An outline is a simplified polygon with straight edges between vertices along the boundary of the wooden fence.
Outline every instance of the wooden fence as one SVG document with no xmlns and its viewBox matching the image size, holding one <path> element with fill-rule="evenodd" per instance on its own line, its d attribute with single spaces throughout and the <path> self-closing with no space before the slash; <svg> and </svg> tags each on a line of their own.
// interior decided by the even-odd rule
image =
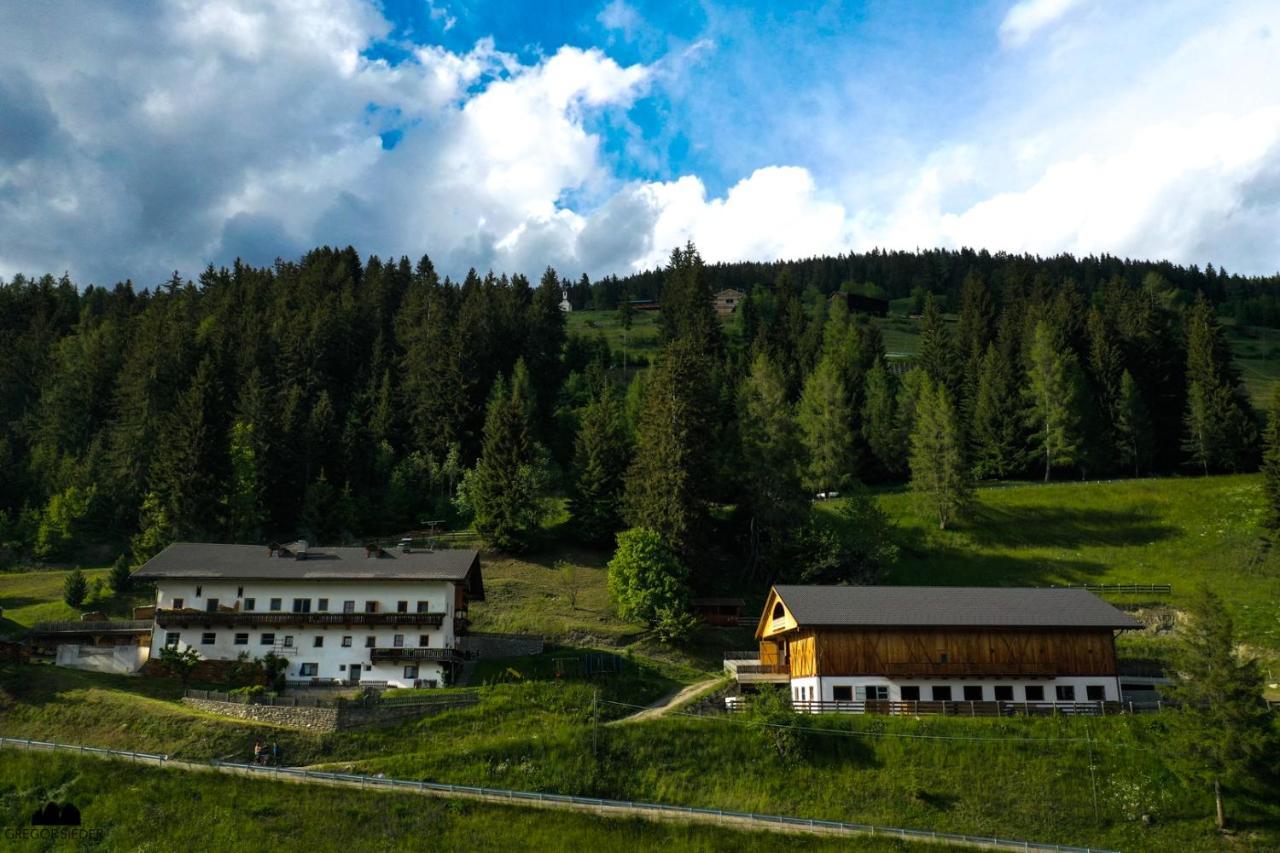
<svg viewBox="0 0 1280 853">
<path fill-rule="evenodd" d="M 869 714 L 875 715 L 983 717 L 1042 716 L 1074 715 L 1079 716 L 1102 716 L 1136 712 L 1147 708 L 1114 701 L 1077 702 L 1073 703 L 1060 702 L 932 701 L 889 701 L 885 700 L 845 701 L 792 700 L 792 708 L 799 713 Z M 743 712 L 748 704 L 739 697 L 728 697 L 726 707 L 729 712 Z"/>
<path fill-rule="evenodd" d="M 1129 593 L 1158 594 L 1167 595 L 1172 594 L 1172 584 L 1067 584 L 1064 588 L 1073 589 L 1084 589 L 1091 592 L 1124 594 Z"/>
</svg>

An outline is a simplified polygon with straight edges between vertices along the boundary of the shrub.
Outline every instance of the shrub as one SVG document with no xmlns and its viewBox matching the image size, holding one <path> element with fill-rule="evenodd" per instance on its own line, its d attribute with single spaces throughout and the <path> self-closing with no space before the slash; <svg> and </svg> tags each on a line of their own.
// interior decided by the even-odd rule
<svg viewBox="0 0 1280 853">
<path fill-rule="evenodd" d="M 647 528 L 634 528 L 617 535 L 618 548 L 608 566 L 608 587 L 617 605 L 619 615 L 624 619 L 635 620 L 654 626 L 664 617 L 669 622 L 688 609 L 686 582 L 688 571 L 655 531 Z"/>
<path fill-rule="evenodd" d="M 121 553 L 113 564 L 108 580 L 111 590 L 117 595 L 121 595 L 127 591 L 131 584 L 131 571 L 129 562 L 125 555 Z"/>
<path fill-rule="evenodd" d="M 63 597 L 66 604 L 77 611 L 83 605 L 88 593 L 88 585 L 83 572 L 79 569 L 75 569 L 66 578 L 64 582 Z"/>
</svg>

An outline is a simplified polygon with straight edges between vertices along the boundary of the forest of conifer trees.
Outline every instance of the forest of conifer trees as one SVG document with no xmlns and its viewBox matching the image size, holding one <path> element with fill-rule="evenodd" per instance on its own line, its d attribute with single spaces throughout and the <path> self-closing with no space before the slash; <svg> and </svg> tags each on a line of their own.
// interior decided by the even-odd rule
<svg viewBox="0 0 1280 853">
<path fill-rule="evenodd" d="M 1259 460 L 1259 424 L 1232 365 L 1217 315 L 1267 285 L 1218 272 L 1105 259 L 1036 259 L 967 252 L 879 253 L 778 264 L 704 265 L 692 245 L 674 251 L 665 270 L 622 279 L 569 282 L 549 268 L 536 286 L 523 276 L 468 273 L 461 283 L 439 278 L 429 259 L 388 262 L 326 247 L 266 269 L 237 264 L 149 289 L 80 287 L 68 280 L 17 278 L 0 286 L 0 539 L 5 558 L 65 559 L 85 542 L 110 544 L 140 561 L 172 539 L 252 541 L 300 536 L 324 543 L 399 532 L 432 517 L 470 524 L 493 546 L 513 552 L 536 545 L 554 497 L 568 498 L 570 534 L 606 546 L 622 527 L 646 527 L 689 564 L 734 562 L 752 577 L 769 578 L 802 564 L 805 580 L 846 579 L 873 570 L 884 545 L 860 484 L 909 481 L 936 507 L 941 526 L 965 510 L 977 479 L 1085 478 L 1252 469 Z M 632 298 L 659 297 L 662 350 L 651 368 L 625 371 L 603 339 L 568 334 L 561 299 L 611 309 Z M 913 359 L 888 358 L 880 326 L 827 297 L 841 289 L 912 300 L 919 312 L 920 350 Z M 815 492 L 853 492 L 843 512 L 862 521 L 863 535 L 842 538 L 811 520 Z M 722 286 L 737 286 L 750 296 L 726 323 L 711 310 L 711 294 Z"/>
</svg>

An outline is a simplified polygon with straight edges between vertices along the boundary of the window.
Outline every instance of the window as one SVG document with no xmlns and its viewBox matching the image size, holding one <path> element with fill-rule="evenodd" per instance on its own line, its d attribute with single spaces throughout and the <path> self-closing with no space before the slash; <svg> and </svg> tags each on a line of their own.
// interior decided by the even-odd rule
<svg viewBox="0 0 1280 853">
<path fill-rule="evenodd" d="M 396 634 L 393 638 L 393 646 L 397 648 L 402 648 L 404 645 L 404 635 L 400 634 Z"/>
<path fill-rule="evenodd" d="M 197 598 L 201 597 L 202 593 L 202 586 L 197 585 L 195 589 L 195 597 Z"/>
<path fill-rule="evenodd" d="M 1075 701 L 1075 688 L 1071 685 L 1056 685 L 1056 697 L 1058 701 L 1067 702 Z"/>
<path fill-rule="evenodd" d="M 209 598 L 206 602 L 206 612 L 217 612 L 219 604 L 219 600 L 216 598 Z"/>
<path fill-rule="evenodd" d="M 320 598 L 317 602 L 317 610 L 323 612 L 327 612 L 329 608 L 329 600 L 326 598 Z"/>
<path fill-rule="evenodd" d="M 366 637 L 365 646 L 367 648 L 376 648 L 376 637 L 372 635 Z"/>
<path fill-rule="evenodd" d="M 344 635 L 341 640 L 341 646 L 344 648 L 348 648 L 352 647 L 352 642 L 353 638 L 349 635 Z"/>
<path fill-rule="evenodd" d="M 408 601 L 397 601 L 397 613 L 408 613 Z"/>
<path fill-rule="evenodd" d="M 249 633 L 236 633 L 234 636 L 234 645 L 247 645 L 249 640 Z"/>
<path fill-rule="evenodd" d="M 418 679 L 419 667 L 416 665 L 408 665 L 404 667 L 403 675 L 405 679 Z"/>
<path fill-rule="evenodd" d="M 282 608 L 282 598 L 271 598 L 270 600 L 269 607 L 270 611 L 280 611 Z"/>
<path fill-rule="evenodd" d="M 176 632 L 167 632 L 165 638 L 165 648 L 172 648 L 176 649 L 178 647 L 180 640 L 180 633 Z"/>
<path fill-rule="evenodd" d="M 179 610 L 184 609 L 185 602 L 183 598 L 175 598 L 173 601 L 173 609 Z"/>
<path fill-rule="evenodd" d="M 919 686 L 909 685 L 900 687 L 900 695 L 902 701 L 918 701 L 920 698 L 920 690 Z"/>
<path fill-rule="evenodd" d="M 206 632 L 201 634 L 201 645 L 214 645 L 216 638 L 216 634 L 212 632 Z"/>
<path fill-rule="evenodd" d="M 311 609 L 311 599 L 307 598 L 303 599 L 295 598 L 292 602 L 292 611 L 295 613 L 310 613 Z"/>
<path fill-rule="evenodd" d="M 996 701 L 1013 701 L 1013 687 L 1010 685 L 996 685 L 994 688 L 994 697 Z"/>
<path fill-rule="evenodd" d="M 1024 692 L 1025 701 L 1032 702 L 1039 702 L 1044 700 L 1044 687 L 1039 685 L 1027 685 Z"/>
<path fill-rule="evenodd" d="M 283 647 L 288 648 L 292 648 L 294 645 L 294 639 L 292 635 L 285 635 L 283 642 Z"/>
<path fill-rule="evenodd" d="M 939 651 L 939 663 L 943 664 L 947 664 L 949 661 L 949 656 L 948 652 L 944 651 Z"/>
<path fill-rule="evenodd" d="M 365 601 L 365 613 L 373 614 L 378 612 L 378 602 L 374 601 Z"/>
<path fill-rule="evenodd" d="M 888 696 L 888 690 L 887 686 L 879 685 L 871 685 L 869 686 L 860 686 L 856 688 L 855 697 L 858 701 L 866 701 L 887 700 Z"/>
<path fill-rule="evenodd" d="M 355 601 L 343 601 L 343 613 L 355 613 Z"/>
<path fill-rule="evenodd" d="M 418 601 L 416 605 L 418 613 L 428 613 L 429 609 L 430 601 Z"/>
<path fill-rule="evenodd" d="M 1105 701 L 1105 689 L 1103 685 L 1086 685 L 1086 696 L 1089 701 Z"/>
<path fill-rule="evenodd" d="M 428 647 L 430 638 L 428 634 L 421 634 L 419 638 L 418 646 L 422 648 Z"/>
<path fill-rule="evenodd" d="M 371 671 L 372 667 L 371 664 L 365 664 L 363 667 L 364 671 Z M 352 666 L 358 666 L 358 664 L 354 665 Z"/>
<path fill-rule="evenodd" d="M 776 620 L 784 618 L 785 614 L 785 610 L 781 602 L 778 602 L 773 609 L 772 615 L 772 619 Z"/>
<path fill-rule="evenodd" d="M 313 647 L 318 648 L 323 647 L 324 641 L 324 637 L 321 635 L 317 635 L 313 641 Z"/>
<path fill-rule="evenodd" d="M 275 643 L 275 637 L 274 633 L 265 633 L 260 635 L 260 645 L 273 646 Z"/>
<path fill-rule="evenodd" d="M 836 701 L 852 701 L 852 686 L 835 686 L 833 689 L 833 699 Z"/>
<path fill-rule="evenodd" d="M 931 689 L 931 697 L 933 701 L 951 701 L 952 697 L 951 686 L 933 686 Z"/>
<path fill-rule="evenodd" d="M 983 688 L 979 685 L 965 685 L 963 688 L 963 699 L 969 701 L 983 701 Z"/>
<path fill-rule="evenodd" d="M 243 606 L 244 611 L 252 611 L 256 608 L 256 603 L 255 598 L 250 597 L 244 599 Z"/>
<path fill-rule="evenodd" d="M 318 673 L 318 663 L 301 663 L 299 666 L 299 675 L 302 677 L 315 677 Z"/>
<path fill-rule="evenodd" d="M 242 598 L 244 590 L 243 586 L 238 586 L 236 596 L 238 598 Z"/>
</svg>

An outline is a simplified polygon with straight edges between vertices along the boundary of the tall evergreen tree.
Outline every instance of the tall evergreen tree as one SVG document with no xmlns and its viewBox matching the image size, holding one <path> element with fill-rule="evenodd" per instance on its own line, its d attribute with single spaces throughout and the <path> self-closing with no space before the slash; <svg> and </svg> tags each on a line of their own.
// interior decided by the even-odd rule
<svg viewBox="0 0 1280 853">
<path fill-rule="evenodd" d="M 924 308 L 921 324 L 918 363 L 933 382 L 944 386 L 953 391 L 957 387 L 959 373 L 957 356 L 950 332 L 943 317 L 941 306 L 933 294 L 929 293 L 925 298 Z"/>
<path fill-rule="evenodd" d="M 910 459 L 912 488 L 937 516 L 940 530 L 944 530 L 955 517 L 965 511 L 972 503 L 972 485 L 970 468 L 965 457 L 963 438 L 956 409 L 945 386 L 926 379 L 922 389 L 913 433 Z"/>
<path fill-rule="evenodd" d="M 635 454 L 625 477 L 624 519 L 629 526 L 648 528 L 658 533 L 668 546 L 686 558 L 697 550 L 708 513 L 708 496 L 711 492 L 712 425 L 710 420 L 715 398 L 709 385 L 710 365 L 696 339 L 680 339 L 668 345 L 643 385 L 643 403 L 639 413 Z"/>
<path fill-rule="evenodd" d="M 1151 421 L 1142 393 L 1129 370 L 1123 370 L 1120 379 L 1115 419 L 1115 439 L 1120 463 L 1131 468 L 1134 476 L 1139 476 L 1151 462 Z"/>
<path fill-rule="evenodd" d="M 1268 411 L 1263 446 L 1262 463 L 1264 504 L 1263 513 L 1263 526 L 1273 532 L 1280 530 L 1280 387 L 1276 387 L 1272 393 L 1272 397 Z"/>
<path fill-rule="evenodd" d="M 526 550 L 533 544 L 545 515 L 544 492 L 546 486 L 544 464 L 539 448 L 532 439 L 530 420 L 532 405 L 527 396 L 527 379 L 519 379 L 523 366 L 518 362 L 515 380 L 509 384 L 501 378 L 495 383 L 486 418 L 482 454 L 476 467 L 467 479 L 466 490 L 475 514 L 475 528 L 490 545 L 502 551 L 519 552 Z"/>
<path fill-rule="evenodd" d="M 1078 461 L 1081 441 L 1079 403 L 1079 387 L 1074 354 L 1060 347 L 1049 324 L 1043 321 L 1036 325 L 1029 355 L 1027 398 L 1029 419 L 1044 467 L 1044 480 L 1049 481 L 1053 467 L 1071 465 Z"/>
<path fill-rule="evenodd" d="M 221 442 L 217 441 L 220 405 L 211 360 L 205 359 L 201 363 L 189 386 L 179 399 L 162 432 L 151 477 L 152 488 L 159 494 L 165 512 L 178 538 L 197 537 L 213 532 L 218 517 L 219 475 L 225 468 Z"/>
<path fill-rule="evenodd" d="M 742 458 L 743 493 L 739 506 L 748 516 L 749 538 L 748 574 L 754 574 L 759 562 L 776 572 L 778 558 L 788 542 L 788 534 L 808 515 L 808 504 L 801 481 L 804 450 L 787 395 L 786 383 L 780 372 L 763 353 L 756 357 L 750 373 L 740 389 L 739 417 Z"/>
<path fill-rule="evenodd" d="M 1171 670 L 1177 676 L 1176 682 L 1161 690 L 1182 707 L 1168 717 L 1164 742 L 1167 762 L 1179 778 L 1212 791 L 1216 807 L 1216 824 L 1220 830 L 1226 827 L 1225 795 L 1235 787 L 1257 781 L 1270 770 L 1279 746 L 1271 714 L 1263 697 L 1263 674 L 1256 660 L 1239 657 L 1232 617 L 1215 592 L 1202 585 L 1189 609 L 1190 622 L 1174 652 Z"/>
<path fill-rule="evenodd" d="M 808 465 L 805 475 L 806 486 L 813 492 L 828 492 L 842 489 L 854 474 L 853 417 L 844 385 L 840 378 L 838 366 L 831 356 L 825 356 L 805 382 L 799 403 L 798 420 L 808 454 Z"/>
<path fill-rule="evenodd" d="M 723 350 L 723 339 L 719 321 L 713 307 L 710 280 L 705 273 L 702 260 L 695 246 L 690 242 L 685 247 L 673 249 L 668 265 L 664 271 L 660 320 L 664 341 L 668 343 L 680 340 L 690 341 L 697 352 L 705 356 L 718 356 Z"/>
<path fill-rule="evenodd" d="M 1018 390 L 1013 368 L 1004 352 L 993 344 L 989 344 L 980 362 L 969 436 L 974 473 L 977 478 L 1005 478 L 1018 469 L 1022 444 L 1019 425 Z"/>
<path fill-rule="evenodd" d="M 229 444 L 230 470 L 229 486 L 223 502 L 227 532 L 231 541 L 245 543 L 256 542 L 260 537 L 265 516 L 263 505 L 263 488 L 261 478 L 261 463 L 257 453 L 257 444 L 253 424 L 238 419 L 232 426 Z"/>
<path fill-rule="evenodd" d="M 862 436 L 872 454 L 883 470 L 891 476 L 899 474 L 904 470 L 905 448 L 900 430 L 897 414 L 897 386 L 893 376 L 881 360 L 877 360 L 865 377 L 864 396 L 861 430 Z"/>
<path fill-rule="evenodd" d="M 1201 292 L 1187 314 L 1187 408 L 1184 416 L 1185 436 L 1183 447 L 1190 462 L 1207 474 L 1212 470 L 1238 470 L 1249 462 L 1256 439 L 1251 409 L 1241 389 L 1238 376 L 1232 366 L 1229 348 L 1211 307 Z"/>
<path fill-rule="evenodd" d="M 596 391 L 595 396 L 583 411 L 575 444 L 573 479 L 569 503 L 571 520 L 577 534 L 588 542 L 605 543 L 621 528 L 621 506 L 624 477 L 629 457 L 629 442 L 621 406 L 612 387 L 606 383 Z"/>
</svg>

